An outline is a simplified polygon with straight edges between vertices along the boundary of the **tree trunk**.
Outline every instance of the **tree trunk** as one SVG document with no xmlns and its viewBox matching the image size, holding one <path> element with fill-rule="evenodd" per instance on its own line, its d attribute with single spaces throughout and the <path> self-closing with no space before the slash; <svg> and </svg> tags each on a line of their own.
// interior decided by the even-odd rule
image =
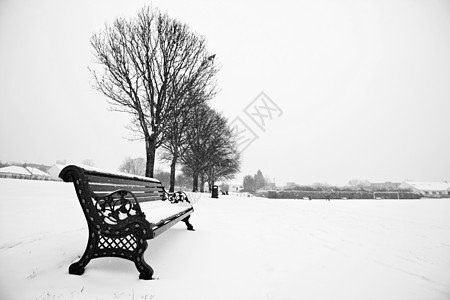
<svg viewBox="0 0 450 300">
<path fill-rule="evenodd" d="M 193 192 L 197 192 L 198 190 L 198 173 L 195 173 L 194 171 L 193 180 Z"/>
<path fill-rule="evenodd" d="M 178 156 L 178 152 L 176 149 L 173 154 L 173 156 L 170 168 L 170 185 L 169 192 L 174 192 L 175 180 L 176 176 L 175 171 L 176 173 L 176 164 Z"/>
<path fill-rule="evenodd" d="M 201 175 L 200 178 L 200 192 L 204 193 L 202 192 L 204 192 L 205 179 L 203 175 Z"/>
<path fill-rule="evenodd" d="M 155 141 L 151 137 L 147 137 L 149 138 L 146 138 L 146 171 L 145 176 L 153 178 L 154 174 L 154 168 L 156 152 Z"/>
<path fill-rule="evenodd" d="M 208 181 L 209 191 L 210 193 L 212 190 L 213 184 L 214 186 L 214 181 L 210 180 Z"/>
</svg>

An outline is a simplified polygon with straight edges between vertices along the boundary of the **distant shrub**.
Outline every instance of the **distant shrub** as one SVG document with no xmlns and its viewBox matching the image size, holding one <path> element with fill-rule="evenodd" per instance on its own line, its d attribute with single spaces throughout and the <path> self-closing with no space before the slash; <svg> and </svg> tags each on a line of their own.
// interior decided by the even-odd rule
<svg viewBox="0 0 450 300">
<path fill-rule="evenodd" d="M 314 190 L 306 191 L 290 190 L 286 191 L 267 191 L 267 198 L 284 199 L 349 199 L 374 199 L 374 193 L 367 191 L 312 191 Z M 410 192 L 401 192 L 397 193 L 389 192 L 378 192 L 375 194 L 377 198 L 386 199 L 419 199 L 420 195 Z"/>
</svg>

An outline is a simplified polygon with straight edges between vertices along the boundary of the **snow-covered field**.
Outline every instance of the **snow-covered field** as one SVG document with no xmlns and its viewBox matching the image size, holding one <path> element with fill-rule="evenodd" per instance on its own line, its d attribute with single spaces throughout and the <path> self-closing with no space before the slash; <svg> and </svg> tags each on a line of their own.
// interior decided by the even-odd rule
<svg viewBox="0 0 450 300">
<path fill-rule="evenodd" d="M 148 281 L 139 280 L 134 264 L 125 260 L 104 258 L 91 261 L 83 276 L 68 275 L 68 266 L 82 254 L 87 240 L 86 224 L 71 183 L 0 179 L 0 299 L 209 299 L 352 299 L 439 300 L 450 299 L 450 200 L 338 200 L 334 201 L 276 200 L 222 196 L 218 199 L 212 199 L 205 195 L 195 205 L 196 210 L 190 219 L 197 231 L 187 232 L 183 223 L 176 225 L 155 240 L 150 241 L 145 260 L 154 268 L 158 280 Z"/>
</svg>

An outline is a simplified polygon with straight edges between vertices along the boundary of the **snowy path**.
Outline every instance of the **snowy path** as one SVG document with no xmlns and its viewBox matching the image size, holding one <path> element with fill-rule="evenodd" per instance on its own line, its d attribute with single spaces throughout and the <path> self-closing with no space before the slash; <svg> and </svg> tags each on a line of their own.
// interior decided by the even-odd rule
<svg viewBox="0 0 450 300">
<path fill-rule="evenodd" d="M 133 263 L 116 259 L 100 259 L 91 261 L 82 277 L 67 274 L 68 265 L 83 252 L 86 241 L 86 225 L 71 185 L 63 183 L 0 179 L 0 299 L 273 299 L 352 299 L 439 300 L 450 299 L 450 200 L 372 201 L 331 201 L 277 200 L 223 196 L 219 199 L 202 198 L 196 205 L 191 220 L 197 231 L 188 233 L 183 224 L 178 224 L 155 240 L 149 241 L 146 259 L 155 270 L 156 281 L 140 281 Z"/>
</svg>

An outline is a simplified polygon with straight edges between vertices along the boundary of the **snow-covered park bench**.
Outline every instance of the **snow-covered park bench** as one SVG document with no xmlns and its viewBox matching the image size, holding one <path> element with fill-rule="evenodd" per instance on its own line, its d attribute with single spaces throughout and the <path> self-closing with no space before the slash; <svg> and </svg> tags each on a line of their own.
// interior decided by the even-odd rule
<svg viewBox="0 0 450 300">
<path fill-rule="evenodd" d="M 147 247 L 147 240 L 155 238 L 178 222 L 183 221 L 186 225 L 188 230 L 193 230 L 193 226 L 189 222 L 190 216 L 193 212 L 193 208 L 184 192 L 167 193 L 159 180 L 140 176 L 106 171 L 84 166 L 68 165 L 60 172 L 59 177 L 66 182 L 73 182 L 77 196 L 88 224 L 89 236 L 85 252 L 80 259 L 69 267 L 69 274 L 82 275 L 86 266 L 91 259 L 103 257 L 116 257 L 133 261 L 140 274 L 139 279 L 152 279 L 153 269 L 144 261 L 144 253 Z"/>
</svg>

